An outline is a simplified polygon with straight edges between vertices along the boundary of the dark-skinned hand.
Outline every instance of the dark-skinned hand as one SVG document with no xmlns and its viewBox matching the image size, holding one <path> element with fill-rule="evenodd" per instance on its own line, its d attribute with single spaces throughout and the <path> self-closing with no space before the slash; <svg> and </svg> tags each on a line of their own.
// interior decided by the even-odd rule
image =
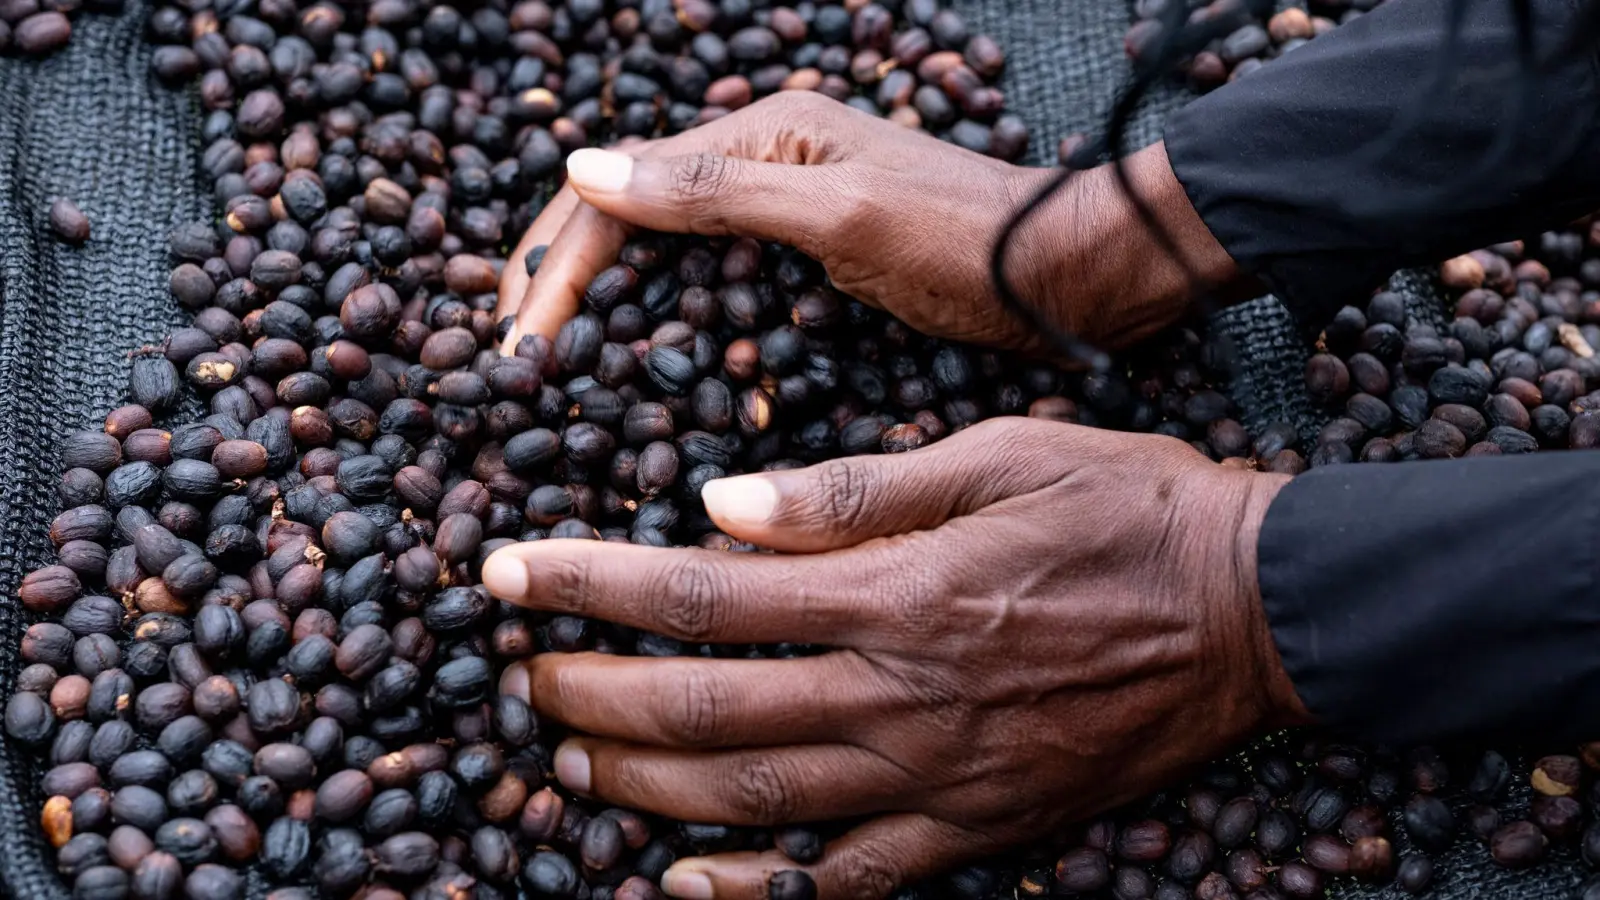
<svg viewBox="0 0 1600 900">
<path fill-rule="evenodd" d="M 507 671 L 501 687 L 584 734 L 561 744 L 554 759 L 558 779 L 576 793 L 685 820 L 750 825 L 867 817 L 808 868 L 824 898 L 875 898 L 970 857 L 1048 836 L 1066 824 L 1138 796 L 1263 728 L 1305 718 L 1276 655 L 1256 587 L 1255 546 L 1264 511 L 1285 478 L 1215 466 L 1181 441 L 1024 419 L 996 419 L 910 454 L 840 459 L 805 469 L 726 478 L 704 488 L 707 511 L 725 532 L 778 553 L 732 553 L 549 539 L 501 549 L 484 566 L 484 582 L 495 595 L 530 608 L 614 621 L 690 642 L 811 643 L 833 648 L 819 656 L 781 660 L 616 657 L 591 653 L 539 655 Z M 764 899 L 768 874 L 796 865 L 768 852 L 681 860 L 662 879 L 667 893 L 697 900 Z"/>
<path fill-rule="evenodd" d="M 991 249 L 1011 214 L 1051 178 L 1051 171 L 1010 165 L 954 146 L 807 91 L 779 93 L 684 134 L 612 150 L 579 150 L 568 159 L 568 182 L 525 233 L 504 271 L 496 317 L 518 316 L 502 350 L 509 354 L 521 336 L 538 333 L 550 338 L 574 315 L 589 281 L 610 264 L 634 229 L 755 237 L 797 247 L 823 264 L 836 287 L 932 336 L 1011 349 L 1040 351 L 1045 345 L 1026 323 L 1001 306 L 991 275 Z M 1022 230 L 1007 255 L 1008 273 L 1020 295 L 1053 325 L 1107 346 L 1123 346 L 1181 316 L 1197 286 L 1191 275 L 1216 284 L 1236 277 L 1233 263 L 1194 212 L 1159 143 L 1128 158 L 1127 171 L 1135 187 L 1177 242 L 1183 262 L 1166 254 L 1143 227 L 1108 166 L 1081 173 Z M 531 281 L 523 261 L 530 249 L 548 247 Z"/>
</svg>

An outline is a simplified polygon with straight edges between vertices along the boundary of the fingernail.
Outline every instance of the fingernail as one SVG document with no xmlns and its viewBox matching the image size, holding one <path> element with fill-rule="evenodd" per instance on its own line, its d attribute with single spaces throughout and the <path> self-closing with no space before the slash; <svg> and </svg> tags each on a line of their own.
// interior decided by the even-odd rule
<svg viewBox="0 0 1600 900">
<path fill-rule="evenodd" d="M 660 884 L 663 891 L 669 895 L 684 900 L 713 900 L 713 887 L 710 878 L 702 872 L 679 868 L 675 866 L 663 873 Z"/>
<path fill-rule="evenodd" d="M 484 562 L 482 573 L 482 582 L 495 597 L 510 600 L 523 599 L 527 594 L 528 582 L 527 567 L 522 561 L 508 554 L 497 552 Z"/>
<path fill-rule="evenodd" d="M 514 696 L 526 702 L 531 702 L 530 677 L 526 666 L 520 663 L 515 663 L 507 667 L 501 678 L 499 688 L 500 694 Z"/>
<path fill-rule="evenodd" d="M 770 520 L 778 504 L 779 496 L 777 489 L 770 479 L 758 476 L 716 479 L 706 483 L 702 489 L 702 499 L 707 511 L 717 517 L 733 523 L 747 525 L 760 525 Z"/>
<path fill-rule="evenodd" d="M 567 162 L 569 179 L 577 186 L 597 192 L 619 192 L 625 189 L 631 177 L 633 160 L 629 155 L 596 149 L 580 149 L 569 156 Z"/>
<path fill-rule="evenodd" d="M 562 744 L 557 749 L 553 764 L 557 778 L 567 788 L 580 793 L 586 793 L 590 790 L 591 770 L 589 757 L 585 752 L 569 741 Z"/>
</svg>

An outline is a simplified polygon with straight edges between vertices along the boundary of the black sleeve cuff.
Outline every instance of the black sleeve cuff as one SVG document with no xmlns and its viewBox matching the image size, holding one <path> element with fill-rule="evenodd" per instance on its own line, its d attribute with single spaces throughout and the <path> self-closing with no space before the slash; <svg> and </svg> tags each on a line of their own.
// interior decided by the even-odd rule
<svg viewBox="0 0 1600 900">
<path fill-rule="evenodd" d="M 1240 267 L 1264 281 L 1308 327 L 1319 328 L 1345 303 L 1361 303 L 1391 272 L 1553 227 L 1600 207 L 1600 80 L 1594 58 L 1576 58 L 1528 76 L 1536 80 L 1531 103 L 1521 107 L 1520 128 L 1512 128 L 1519 98 L 1511 3 L 1470 3 L 1457 72 L 1448 91 L 1416 121 L 1401 121 L 1432 83 L 1446 39 L 1446 9 L 1457 0 L 1405 0 L 1385 5 L 1194 102 L 1169 118 L 1165 131 L 1167 155 L 1197 212 Z M 1575 18 L 1575 0 L 1532 0 L 1537 48 L 1550 54 L 1569 36 Z M 1507 161 L 1472 187 L 1447 201 L 1431 196 L 1476 172 L 1503 134 L 1513 138 Z M 1375 143 L 1391 138 L 1401 128 L 1402 142 L 1380 162 L 1363 157 Z"/>
<path fill-rule="evenodd" d="M 1600 728 L 1600 550 L 1600 452 L 1569 453 L 1376 465 L 1342 465 L 1316 469 L 1286 484 L 1269 509 L 1258 541 L 1259 579 L 1265 609 L 1287 673 L 1309 711 L 1321 722 L 1364 739 L 1409 743 L 1494 733 L 1588 741 Z"/>
</svg>

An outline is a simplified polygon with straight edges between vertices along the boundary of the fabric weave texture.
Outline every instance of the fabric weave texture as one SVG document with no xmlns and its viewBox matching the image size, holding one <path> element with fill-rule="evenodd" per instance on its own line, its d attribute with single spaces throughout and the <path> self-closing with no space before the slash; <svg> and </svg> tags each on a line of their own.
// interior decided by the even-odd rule
<svg viewBox="0 0 1600 900">
<path fill-rule="evenodd" d="M 156 342 L 185 319 L 167 290 L 166 234 L 174 224 L 214 215 L 214 205 L 198 168 L 200 114 L 194 94 L 166 89 L 148 76 L 151 47 L 140 37 L 150 0 L 132 0 L 122 16 L 78 15 L 69 47 L 43 62 L 0 58 L 0 449 L 0 702 L 11 693 L 18 670 L 17 638 L 31 620 L 14 598 L 23 574 L 54 560 L 46 530 L 57 510 L 55 446 L 69 431 L 98 427 L 106 412 L 125 401 L 129 352 Z M 957 0 L 975 29 L 993 34 L 1010 56 L 1005 85 L 1009 105 L 1028 121 L 1033 135 L 1030 162 L 1053 165 L 1056 141 L 1071 131 L 1092 131 L 1103 121 L 1127 72 L 1121 41 L 1132 14 L 1123 0 Z M 1210 322 L 1234 340 L 1240 362 L 1231 387 L 1248 427 L 1284 418 L 1310 437 L 1325 418 L 1306 398 L 1301 378 L 1308 345 L 1280 304 L 1267 297 L 1214 315 Z M 68 900 L 39 827 L 38 769 L 31 754 L 0 740 L 0 895 L 21 900 Z M 1477 842 L 1463 842 L 1439 859 L 1442 876 L 1430 896 L 1444 900 L 1572 898 L 1583 873 L 1568 853 L 1531 874 L 1513 875 L 1491 865 Z M 50 200 L 58 195 L 74 199 L 94 223 L 92 240 L 78 249 L 54 241 L 43 224 Z M 1159 89 L 1143 105 L 1130 134 L 1130 147 L 1159 139 L 1162 116 L 1188 99 L 1181 87 Z M 1395 280 L 1419 316 L 1442 318 L 1445 308 L 1436 287 L 1424 273 L 1404 273 Z M 1341 886 L 1332 893 L 1341 900 L 1390 900 L 1403 894 Z M 255 871 L 247 883 L 253 900 L 272 887 Z"/>
</svg>

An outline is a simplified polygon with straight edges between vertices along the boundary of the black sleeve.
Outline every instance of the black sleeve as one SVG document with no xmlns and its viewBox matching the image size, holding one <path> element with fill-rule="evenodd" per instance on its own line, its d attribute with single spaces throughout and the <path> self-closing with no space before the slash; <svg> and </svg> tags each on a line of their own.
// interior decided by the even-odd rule
<svg viewBox="0 0 1600 900">
<path fill-rule="evenodd" d="M 1447 8 L 1457 0 L 1391 0 L 1374 11 L 1289 53 L 1241 79 L 1195 101 L 1167 120 L 1165 146 L 1175 173 L 1205 223 L 1242 269 L 1261 278 L 1309 327 L 1321 327 L 1342 304 L 1361 301 L 1396 268 L 1436 262 L 1455 254 L 1545 230 L 1600 208 L 1600 79 L 1594 58 L 1570 56 L 1533 74 L 1533 102 L 1521 109 L 1520 127 L 1513 129 L 1520 87 L 1509 0 L 1467 1 L 1469 13 L 1451 89 L 1417 121 L 1401 121 L 1431 83 L 1445 41 Z M 1574 28 L 1575 0 L 1532 0 L 1537 49 L 1551 57 Z M 1477 171 L 1503 133 L 1513 140 L 1507 160 L 1470 190 L 1444 202 L 1438 193 Z M 1380 162 L 1365 158 L 1369 147 L 1398 133 L 1404 140 Z"/>
<path fill-rule="evenodd" d="M 1310 712 L 1323 722 L 1357 736 L 1405 744 L 1496 733 L 1579 741 L 1600 731 L 1600 452 L 1574 452 L 1377 465 L 1337 465 L 1312 470 L 1287 484 L 1269 508 L 1257 545 L 1262 600 L 1287 672 Z"/>
</svg>

